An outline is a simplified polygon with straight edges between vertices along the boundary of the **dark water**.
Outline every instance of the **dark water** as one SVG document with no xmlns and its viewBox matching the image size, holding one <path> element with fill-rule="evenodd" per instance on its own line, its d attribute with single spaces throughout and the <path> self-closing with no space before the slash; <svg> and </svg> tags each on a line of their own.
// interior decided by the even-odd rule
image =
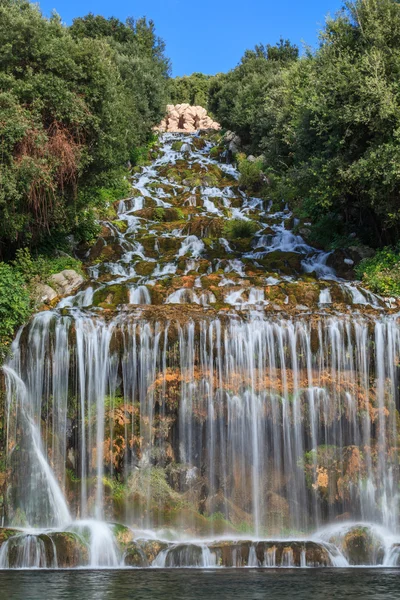
<svg viewBox="0 0 400 600">
<path fill-rule="evenodd" d="M 16 600 L 41 600 L 45 599 L 70 600 L 123 600 L 127 599 L 140 600 L 229 600 L 234 599 L 247 600 L 294 599 L 298 600 L 314 598 L 323 600 L 344 599 L 383 599 L 387 600 L 400 599 L 400 570 L 390 569 L 315 569 L 293 570 L 274 569 L 256 570 L 252 569 L 226 570 L 212 571 L 190 570 L 105 570 L 89 571 L 85 570 L 55 571 L 0 571 L 0 598 Z"/>
</svg>

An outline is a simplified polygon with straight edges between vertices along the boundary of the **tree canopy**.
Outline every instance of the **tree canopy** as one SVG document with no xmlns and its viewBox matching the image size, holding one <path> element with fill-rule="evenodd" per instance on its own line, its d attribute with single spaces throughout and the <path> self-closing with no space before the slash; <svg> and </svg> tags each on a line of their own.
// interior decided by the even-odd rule
<svg viewBox="0 0 400 600">
<path fill-rule="evenodd" d="M 163 43 L 155 34 L 154 24 L 143 19 L 122 21 L 91 15 L 75 20 L 71 27 L 65 27 L 56 13 L 49 20 L 43 16 L 38 7 L 23 0 L 0 0 L 0 137 L 2 159 L 0 169 L 0 256 L 12 256 L 16 248 L 27 245 L 36 246 L 50 235 L 84 235 L 84 224 L 93 225 L 92 207 L 99 201 L 96 188 L 115 175 L 115 170 L 131 158 L 136 148 L 147 141 L 153 125 L 159 121 L 165 109 L 169 63 L 165 56 Z"/>
<path fill-rule="evenodd" d="M 313 217 L 316 223 L 324 223 L 326 242 L 332 242 L 333 236 L 343 230 L 358 236 L 364 242 L 377 246 L 396 242 L 400 232 L 400 90 L 399 84 L 400 60 L 400 4 L 394 0 L 357 0 L 348 3 L 336 17 L 328 19 L 320 38 L 319 48 L 313 53 L 308 51 L 300 59 L 289 42 L 281 41 L 275 48 L 259 46 L 253 51 L 247 51 L 239 65 L 229 73 L 218 76 L 211 82 L 209 104 L 215 116 L 223 126 L 237 131 L 251 152 L 262 153 L 272 183 L 271 194 L 288 199 L 303 214 Z"/>
</svg>

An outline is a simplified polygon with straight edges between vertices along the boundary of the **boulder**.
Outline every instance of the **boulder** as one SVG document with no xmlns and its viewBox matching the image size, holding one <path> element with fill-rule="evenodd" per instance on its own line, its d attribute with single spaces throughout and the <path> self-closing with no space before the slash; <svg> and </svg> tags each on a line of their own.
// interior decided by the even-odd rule
<svg viewBox="0 0 400 600">
<path fill-rule="evenodd" d="M 71 269 L 67 269 L 55 274 L 50 277 L 50 281 L 59 295 L 68 295 L 75 291 L 78 287 L 84 283 L 84 279 L 82 275 Z"/>
<path fill-rule="evenodd" d="M 385 550 L 381 539 L 375 535 L 373 531 L 367 527 L 363 526 L 355 526 L 348 531 L 345 536 L 343 541 L 342 550 L 350 565 L 379 565 L 383 563 Z"/>
<path fill-rule="evenodd" d="M 52 302 L 58 295 L 54 289 L 48 285 L 44 284 L 36 284 L 34 291 L 34 299 L 37 304 L 48 304 Z"/>
<path fill-rule="evenodd" d="M 217 130 L 221 129 L 220 125 L 209 117 L 205 108 L 200 106 L 192 106 L 186 103 L 173 105 L 167 105 L 167 109 L 166 116 L 155 130 L 162 132 L 180 132 L 189 133 L 197 131 L 210 129 Z"/>
</svg>

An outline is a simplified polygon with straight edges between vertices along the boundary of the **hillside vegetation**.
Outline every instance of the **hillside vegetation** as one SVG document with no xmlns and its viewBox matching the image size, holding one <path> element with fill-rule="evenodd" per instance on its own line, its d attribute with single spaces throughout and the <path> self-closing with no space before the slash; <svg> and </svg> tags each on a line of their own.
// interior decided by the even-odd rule
<svg viewBox="0 0 400 600">
<path fill-rule="evenodd" d="M 214 116 L 225 128 L 233 130 L 241 137 L 245 152 L 262 157 L 257 166 L 265 173 L 263 194 L 275 201 L 287 200 L 299 219 L 312 222 L 310 241 L 328 249 L 346 246 L 369 246 L 388 249 L 380 257 L 385 257 L 390 250 L 400 268 L 400 256 L 395 247 L 400 233 L 400 89 L 398 84 L 400 68 L 400 4 L 393 0 L 358 0 L 347 4 L 335 18 L 329 18 L 320 36 L 320 47 L 314 52 L 308 50 L 299 58 L 297 48 L 283 40 L 275 47 L 261 45 L 245 53 L 239 65 L 227 74 L 219 74 L 210 82 L 208 106 Z M 367 283 L 372 284 L 371 269 L 379 279 L 388 277 L 387 262 L 378 257 L 372 264 L 365 261 L 363 265 Z M 243 180 L 259 181 L 256 165 L 249 165 L 242 160 Z M 372 285 L 377 291 L 382 290 L 382 285 Z"/>
<path fill-rule="evenodd" d="M 60 251 L 71 253 L 80 242 L 89 243 L 97 237 L 99 230 L 97 219 L 106 213 L 112 202 L 129 194 L 128 164 L 134 164 L 146 154 L 146 146 L 152 136 L 152 127 L 159 122 L 165 111 L 169 65 L 164 53 L 164 43 L 156 36 L 153 22 L 143 19 L 122 21 L 91 15 L 76 19 L 70 27 L 65 26 L 56 13 L 48 19 L 42 15 L 38 6 L 23 0 L 0 0 L 0 262 L 1 315 L 3 323 L 0 333 L 0 349 L 9 342 L 15 327 L 29 314 L 30 304 L 28 290 L 32 277 L 46 281 L 46 274 L 58 268 Z M 24 270 L 27 261 L 12 262 L 22 248 L 39 265 L 48 264 L 48 269 Z M 73 257 L 63 257 L 63 268 L 76 266 Z"/>
</svg>

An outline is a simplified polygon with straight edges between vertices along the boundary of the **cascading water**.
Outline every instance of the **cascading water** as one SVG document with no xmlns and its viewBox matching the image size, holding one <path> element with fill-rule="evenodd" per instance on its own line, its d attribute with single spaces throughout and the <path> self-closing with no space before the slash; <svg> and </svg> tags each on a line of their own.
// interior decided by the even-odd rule
<svg viewBox="0 0 400 600">
<path fill-rule="evenodd" d="M 291 232 L 288 208 L 273 213 L 259 200 L 246 197 L 238 187 L 236 171 L 209 158 L 211 144 L 198 136 L 166 135 L 161 139 L 160 158 L 133 178 L 133 198 L 120 202 L 116 222 L 102 224 L 108 233 L 89 254 L 90 283 L 49 311 L 39 313 L 17 334 L 9 363 L 4 367 L 7 390 L 7 476 L 4 521 L 8 528 L 0 552 L 0 567 L 115 566 L 248 566 L 277 567 L 363 564 L 397 564 L 400 559 L 397 435 L 400 326 L 397 314 L 386 307 L 385 300 L 338 279 L 327 263 L 328 257 Z M 260 231 L 247 240 L 227 239 L 223 221 L 231 218 L 257 222 Z M 171 148 L 178 141 L 190 146 L 184 156 Z M 361 540 L 366 549 L 359 560 L 355 554 Z"/>
</svg>

